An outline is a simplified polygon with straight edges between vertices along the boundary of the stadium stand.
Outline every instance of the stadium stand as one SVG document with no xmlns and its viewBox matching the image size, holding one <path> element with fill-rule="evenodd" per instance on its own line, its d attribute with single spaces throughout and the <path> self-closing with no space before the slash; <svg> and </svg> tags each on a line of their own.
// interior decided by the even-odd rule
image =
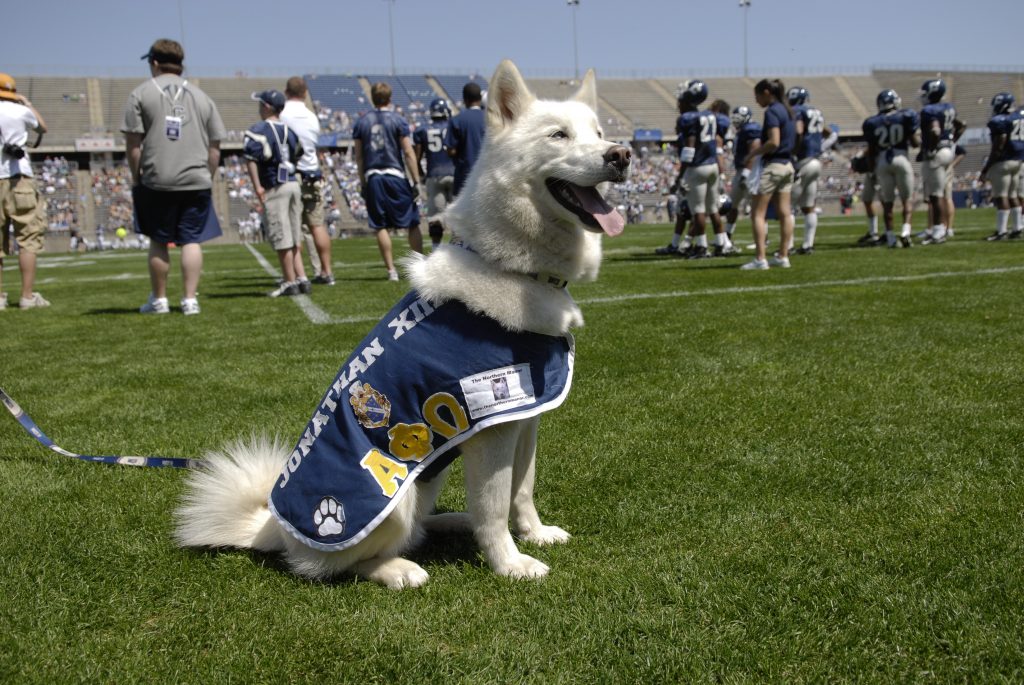
<svg viewBox="0 0 1024 685">
<path fill-rule="evenodd" d="M 483 91 L 487 89 L 487 81 L 484 77 L 477 75 L 470 75 L 434 75 L 433 78 L 444 92 L 454 112 L 456 112 L 463 107 L 462 96 L 462 90 L 466 83 L 473 81 L 478 83 Z"/>
<path fill-rule="evenodd" d="M 131 207 L 123 162 L 124 140 L 118 129 L 128 95 L 144 78 L 70 78 L 19 76 L 19 90 L 30 97 L 46 118 L 50 129 L 34 159 L 50 158 L 39 168 L 47 177 L 44 187 L 51 216 L 51 236 L 62 237 L 77 223 L 86 237 L 131 221 Z M 486 89 L 488 81 L 476 75 L 307 74 L 311 101 L 319 114 L 330 161 L 333 199 L 332 223 L 340 234 L 364 230 L 365 212 L 348 149 L 352 122 L 371 107 L 366 89 L 374 79 L 391 83 L 396 103 L 413 123 L 420 119 L 425 106 L 437 95 L 446 97 L 458 112 L 463 84 L 473 79 Z M 636 168 L 636 183 L 615 190 L 617 204 L 644 204 L 649 211 L 663 201 L 670 182 L 663 170 L 675 163 L 671 148 L 661 143 L 675 141 L 675 92 L 682 78 L 637 78 L 599 79 L 599 115 L 608 137 L 630 141 L 637 129 L 660 129 L 660 138 L 634 144 L 648 156 Z M 888 86 L 900 92 L 905 107 L 918 108 L 917 93 L 921 82 L 936 75 L 936 71 L 883 68 L 864 75 L 797 77 L 781 75 L 787 86 L 802 85 L 812 92 L 812 102 L 825 112 L 828 123 L 840 125 L 841 145 L 825 163 L 822 205 L 825 211 L 837 211 L 840 198 L 855 193 L 859 178 L 848 173 L 848 157 L 856 152 L 862 119 L 875 112 L 875 95 Z M 229 239 L 255 239 L 252 207 L 243 166 L 233 154 L 240 148 L 242 132 L 258 119 L 250 93 L 270 88 L 283 89 L 285 78 L 207 78 L 200 75 L 189 77 L 216 101 L 230 135 L 224 143 L 224 167 L 215 182 L 215 203 Z M 976 177 L 988 151 L 984 134 L 989 115 L 989 101 L 996 92 L 1008 91 L 1024 103 L 1024 76 L 1015 72 L 956 72 L 941 73 L 949 87 L 949 97 L 970 129 L 964 140 L 969 154 L 958 169 L 956 189 L 982 191 Z M 712 98 L 725 98 L 731 105 L 753 104 L 752 91 L 756 78 L 708 77 Z M 543 98 L 563 98 L 576 89 L 570 80 L 528 77 L 528 84 Z M 75 143 L 81 137 L 113 138 L 114 150 L 76 152 Z M 647 211 L 644 216 L 653 220 L 655 212 Z"/>
</svg>

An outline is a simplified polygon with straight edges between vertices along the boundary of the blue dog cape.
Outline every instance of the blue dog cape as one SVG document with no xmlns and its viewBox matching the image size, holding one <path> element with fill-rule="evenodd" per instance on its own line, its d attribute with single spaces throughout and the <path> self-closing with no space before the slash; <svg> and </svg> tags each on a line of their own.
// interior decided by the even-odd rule
<svg viewBox="0 0 1024 685">
<path fill-rule="evenodd" d="M 431 478 L 458 456 L 457 446 L 484 428 L 501 423 L 528 418 L 559 406 L 568 394 L 572 379 L 574 347 L 573 337 L 510 332 L 493 319 L 473 312 L 454 300 L 435 307 L 412 290 L 372 330 L 343 365 L 313 415 L 269 496 L 269 507 L 282 526 L 303 543 L 321 551 L 339 551 L 360 542 L 387 517 L 418 477 Z"/>
</svg>

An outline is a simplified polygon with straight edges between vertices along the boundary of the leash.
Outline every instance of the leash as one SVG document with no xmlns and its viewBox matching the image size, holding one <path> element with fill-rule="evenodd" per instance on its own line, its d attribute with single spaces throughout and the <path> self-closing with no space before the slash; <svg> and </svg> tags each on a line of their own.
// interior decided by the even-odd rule
<svg viewBox="0 0 1024 685">
<path fill-rule="evenodd" d="M 45 447 L 64 456 L 84 461 L 128 466 L 149 467 L 196 468 L 201 465 L 201 461 L 185 458 L 155 457 L 127 456 L 107 456 L 81 455 L 64 449 L 54 443 L 4 390 L 0 387 L 0 400 L 11 414 L 29 434 Z"/>
</svg>

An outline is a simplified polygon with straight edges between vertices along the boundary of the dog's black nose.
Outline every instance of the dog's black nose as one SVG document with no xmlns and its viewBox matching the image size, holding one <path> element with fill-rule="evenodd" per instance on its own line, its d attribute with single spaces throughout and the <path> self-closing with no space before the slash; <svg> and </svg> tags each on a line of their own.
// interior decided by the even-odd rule
<svg viewBox="0 0 1024 685">
<path fill-rule="evenodd" d="M 619 145 L 614 145 L 606 151 L 603 157 L 605 163 L 612 165 L 621 172 L 625 171 L 629 166 L 631 158 L 631 150 L 625 146 Z"/>
</svg>

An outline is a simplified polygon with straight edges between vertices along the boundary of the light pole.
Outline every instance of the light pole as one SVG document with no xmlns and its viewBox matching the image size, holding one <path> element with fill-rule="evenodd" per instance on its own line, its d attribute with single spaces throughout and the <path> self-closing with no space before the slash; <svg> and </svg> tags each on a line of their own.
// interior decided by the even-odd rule
<svg viewBox="0 0 1024 685">
<path fill-rule="evenodd" d="M 395 76 L 396 72 L 395 63 L 394 40 L 393 25 L 392 10 L 395 0 L 385 0 L 388 4 L 389 41 L 390 47 L 391 69 L 391 75 Z"/>
<path fill-rule="evenodd" d="M 574 80 L 578 82 L 579 80 L 579 65 L 578 54 L 577 31 L 576 16 L 578 8 L 580 4 L 580 0 L 567 0 L 567 5 L 572 6 L 573 30 L 574 66 Z"/>
<path fill-rule="evenodd" d="M 744 77 L 749 77 L 748 64 L 748 53 L 747 22 L 749 9 L 751 4 L 751 0 L 739 0 L 739 5 L 743 10 L 743 36 L 744 48 L 743 52 L 744 58 Z"/>
</svg>

